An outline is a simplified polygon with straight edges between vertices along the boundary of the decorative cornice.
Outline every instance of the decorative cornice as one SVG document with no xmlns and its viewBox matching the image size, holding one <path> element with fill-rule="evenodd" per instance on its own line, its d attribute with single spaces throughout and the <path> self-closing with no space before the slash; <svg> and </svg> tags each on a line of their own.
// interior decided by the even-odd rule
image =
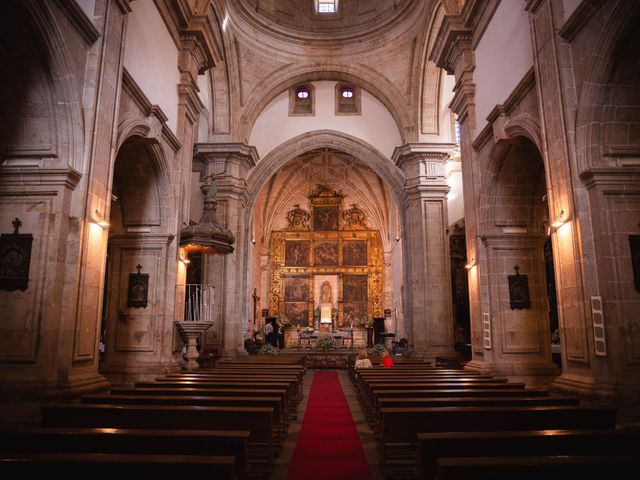
<svg viewBox="0 0 640 480">
<path fill-rule="evenodd" d="M 506 114 L 511 115 L 513 111 L 527 94 L 531 90 L 536 86 L 536 79 L 533 65 L 525 74 L 518 84 L 516 86 L 503 104 L 503 107 Z"/>
<path fill-rule="evenodd" d="M 640 165 L 633 167 L 594 167 L 582 172 L 579 176 L 587 188 L 591 188 L 595 186 L 602 187 L 608 187 L 603 190 L 614 193 L 636 193 L 640 192 Z"/>
<path fill-rule="evenodd" d="M 234 142 L 232 143 L 198 143 L 194 145 L 194 156 L 205 162 L 211 157 L 228 159 L 235 158 L 243 161 L 247 169 L 254 167 L 259 159 L 256 147 L 244 143 Z"/>
<path fill-rule="evenodd" d="M 525 10 L 530 12 L 535 14 L 545 0 L 526 0 L 526 3 Z"/>
<path fill-rule="evenodd" d="M 113 1 L 119 9 L 122 14 L 124 15 L 130 13 L 132 10 L 129 4 L 129 0 L 113 0 Z"/>
<path fill-rule="evenodd" d="M 51 169 L 34 167 L 2 166 L 0 169 L 0 185 L 11 187 L 29 187 L 31 188 L 45 186 L 64 186 L 72 190 L 76 187 L 82 176 L 81 173 L 71 168 L 63 169 Z"/>
<path fill-rule="evenodd" d="M 100 36 L 100 33 L 91 20 L 80 7 L 75 0 L 56 0 L 57 5 L 62 11 L 70 22 L 71 24 L 82 37 L 88 45 L 92 45 Z"/>
<path fill-rule="evenodd" d="M 392 159 L 397 166 L 401 168 L 404 163 L 410 159 L 421 158 L 433 159 L 435 161 L 445 161 L 452 155 L 457 147 L 457 144 L 453 143 L 409 143 L 395 148 L 392 157 Z"/>
<path fill-rule="evenodd" d="M 462 50 L 471 47 L 472 30 L 464 26 L 460 16 L 446 15 L 437 34 L 433 47 L 429 56 L 429 60 L 433 61 L 438 67 L 442 68 L 450 74 L 454 74 L 454 65 Z"/>
<path fill-rule="evenodd" d="M 480 151 L 486 144 L 489 140 L 493 138 L 493 125 L 488 122 L 478 135 L 471 145 L 475 151 Z"/>
<path fill-rule="evenodd" d="M 558 32 L 561 37 L 568 41 L 572 41 L 578 34 L 590 21 L 597 13 L 604 4 L 601 0 L 583 0 L 565 22 Z"/>
</svg>

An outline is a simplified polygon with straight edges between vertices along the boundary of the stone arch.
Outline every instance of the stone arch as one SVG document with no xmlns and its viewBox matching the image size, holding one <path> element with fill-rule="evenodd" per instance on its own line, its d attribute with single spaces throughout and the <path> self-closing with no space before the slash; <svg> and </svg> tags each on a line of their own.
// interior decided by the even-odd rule
<svg viewBox="0 0 640 480">
<path fill-rule="evenodd" d="M 145 225 L 164 230 L 168 230 L 168 221 L 173 206 L 165 204 L 170 197 L 169 192 L 169 174 L 168 166 L 164 152 L 157 140 L 146 138 L 137 134 L 133 134 L 126 137 L 119 145 L 113 169 L 113 193 L 118 199 L 120 210 L 120 217 L 123 226 L 130 225 Z M 130 133 L 141 133 L 147 131 L 144 123 L 131 124 Z"/>
<path fill-rule="evenodd" d="M 244 141 L 248 139 L 259 115 L 270 102 L 281 93 L 298 84 L 324 80 L 347 82 L 359 86 L 373 95 L 387 108 L 397 124 L 403 143 L 416 140 L 417 131 L 415 123 L 404 104 L 403 95 L 381 75 L 354 65 L 349 65 L 348 72 L 344 66 L 331 66 L 324 70 L 318 71 L 316 66 L 311 65 L 289 71 L 283 71 L 271 82 L 264 82 L 244 103 L 247 107 L 239 120 L 238 137 Z M 283 81 L 279 81 L 283 77 L 287 78 Z"/>
<path fill-rule="evenodd" d="M 593 43 L 594 49 L 590 65 L 584 70 L 588 73 L 581 89 L 581 93 L 577 103 L 576 122 L 576 159 L 578 170 L 581 173 L 601 163 L 603 156 L 613 152 L 606 151 L 602 142 L 604 134 L 602 124 L 604 116 L 611 113 L 610 109 L 602 108 L 610 102 L 611 89 L 610 78 L 617 60 L 616 55 L 626 44 L 625 40 L 635 36 L 637 42 L 638 31 L 640 20 L 640 7 L 637 2 L 621 0 L 617 3 L 608 16 L 606 22 L 601 29 L 599 38 Z M 598 5 L 602 9 L 605 5 Z"/>
<path fill-rule="evenodd" d="M 372 168 L 379 176 L 385 180 L 398 201 L 401 202 L 404 188 L 404 176 L 399 168 L 395 165 L 378 150 L 353 136 L 341 132 L 326 130 L 321 130 L 300 135 L 291 139 L 275 149 L 262 159 L 250 173 L 247 179 L 247 186 L 250 203 L 254 200 L 261 188 L 276 171 L 290 160 L 306 152 L 320 148 L 331 148 L 351 154 Z"/>
<path fill-rule="evenodd" d="M 21 55 L 29 57 L 18 63 L 18 67 L 28 81 L 17 86 L 19 94 L 10 100 L 23 105 L 27 104 L 27 89 L 35 89 L 40 91 L 42 104 L 46 106 L 48 119 L 46 129 L 42 124 L 38 124 L 40 132 L 49 131 L 51 135 L 51 144 L 48 148 L 38 148 L 33 156 L 53 157 L 77 171 L 82 171 L 83 149 L 83 116 L 70 57 L 57 23 L 46 2 L 30 0 L 22 2 L 12 2 L 13 7 L 6 9 L 5 13 L 12 12 L 11 17 L 4 17 L 17 28 L 22 25 L 21 35 L 25 41 L 20 43 L 11 33 L 7 32 L 15 42 L 7 46 L 19 48 Z M 5 122 L 4 142 L 16 140 L 17 132 L 6 131 L 7 127 Z M 16 82 L 22 80 L 13 69 L 7 68 Z"/>
</svg>

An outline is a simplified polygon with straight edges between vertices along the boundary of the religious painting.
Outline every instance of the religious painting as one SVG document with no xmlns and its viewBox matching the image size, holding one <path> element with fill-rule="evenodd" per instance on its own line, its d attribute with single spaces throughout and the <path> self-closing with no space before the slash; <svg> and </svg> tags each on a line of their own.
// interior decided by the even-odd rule
<svg viewBox="0 0 640 480">
<path fill-rule="evenodd" d="M 9 291 L 19 290 L 24 291 L 28 288 L 29 275 L 31 252 L 33 238 L 31 234 L 23 234 L 18 232 L 22 224 L 17 217 L 12 223 L 14 227 L 14 232 L 10 234 L 2 234 L 0 237 L 0 288 Z"/>
<path fill-rule="evenodd" d="M 314 275 L 314 292 L 315 296 L 314 300 L 316 305 L 331 304 L 332 308 L 337 308 L 338 292 L 338 275 Z"/>
<path fill-rule="evenodd" d="M 315 244 L 314 253 L 314 264 L 317 266 L 338 266 L 338 241 L 328 241 L 326 242 L 320 242 Z"/>
<path fill-rule="evenodd" d="M 137 265 L 138 273 L 131 273 L 129 276 L 128 293 L 127 306 L 131 308 L 146 308 L 148 303 L 148 292 L 149 274 L 141 274 L 142 265 Z"/>
<path fill-rule="evenodd" d="M 364 275 L 345 275 L 343 278 L 343 298 L 344 302 L 367 302 L 368 298 L 368 292 L 367 288 L 368 284 L 368 276 Z"/>
<path fill-rule="evenodd" d="M 285 291 L 284 296 L 285 302 L 307 302 L 309 298 L 309 277 L 305 275 L 297 275 L 295 276 L 288 276 L 284 278 L 284 289 Z"/>
<path fill-rule="evenodd" d="M 633 271 L 634 283 L 636 291 L 640 294 L 640 235 L 630 235 L 629 238 L 631 254 L 632 267 Z"/>
<path fill-rule="evenodd" d="M 352 240 L 346 241 L 343 242 L 343 265 L 348 266 L 366 266 L 368 262 L 367 255 L 367 240 Z"/>
<path fill-rule="evenodd" d="M 285 266 L 301 267 L 305 267 L 309 266 L 310 243 L 307 241 L 291 241 L 287 240 L 285 243 Z"/>
<path fill-rule="evenodd" d="M 531 307 L 529 291 L 528 279 L 527 275 L 519 275 L 519 268 L 517 264 L 514 268 L 516 275 L 509 275 L 508 278 L 509 287 L 510 307 L 512 309 L 527 309 Z"/>
<path fill-rule="evenodd" d="M 313 216 L 314 230 L 319 231 L 336 231 L 340 228 L 338 223 L 339 215 L 339 208 L 336 204 L 331 206 L 315 206 L 313 212 Z"/>
<path fill-rule="evenodd" d="M 304 327 L 308 325 L 308 302 L 286 302 L 285 305 L 285 315 L 289 321 L 291 325 L 296 326 L 300 326 Z"/>
<path fill-rule="evenodd" d="M 343 324 L 352 327 L 360 326 L 360 321 L 364 318 L 368 316 L 367 303 L 349 303 L 345 302 L 343 305 Z"/>
</svg>

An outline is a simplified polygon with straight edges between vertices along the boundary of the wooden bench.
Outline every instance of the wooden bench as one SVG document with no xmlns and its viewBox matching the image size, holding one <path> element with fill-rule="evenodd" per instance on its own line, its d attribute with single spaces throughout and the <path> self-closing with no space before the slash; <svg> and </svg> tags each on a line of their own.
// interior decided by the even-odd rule
<svg viewBox="0 0 640 480">
<path fill-rule="evenodd" d="M 640 430 L 589 429 L 585 430 L 552 430 L 465 432 L 417 433 L 418 452 L 417 457 L 419 479 L 435 479 L 438 459 L 450 457 L 494 456 L 498 453 L 502 456 L 558 455 L 611 454 L 633 454 L 640 455 Z"/>
<path fill-rule="evenodd" d="M 153 396 L 143 395 L 90 394 L 82 397 L 80 402 L 90 404 L 146 405 L 162 405 L 169 406 L 173 405 L 202 406 L 263 407 L 272 408 L 274 412 L 273 420 L 277 454 L 280 450 L 281 443 L 284 438 L 288 424 L 284 402 L 281 397 L 224 396 L 222 397 L 208 396 L 162 395 Z"/>
<path fill-rule="evenodd" d="M 559 456 L 488 457 L 465 457 L 443 458 L 438 461 L 436 480 L 550 480 L 624 478 L 635 475 L 640 467 L 640 455 L 563 455 Z"/>
<path fill-rule="evenodd" d="M 235 458 L 230 456 L 168 455 L 107 454 L 101 453 L 13 453 L 11 454 L 0 454 L 0 474 L 3 478 L 24 477 L 36 478 L 44 474 L 56 478 L 89 478 L 93 479 L 136 478 L 147 478 L 171 480 L 187 475 L 193 477 L 232 480 L 236 478 L 234 470 Z"/>
<path fill-rule="evenodd" d="M 0 442 L 2 453 L 91 453 L 165 455 L 216 455 L 233 456 L 235 460 L 235 474 L 240 480 L 248 477 L 248 431 L 131 429 L 93 428 L 60 428 L 36 426 L 1 425 L 0 430 Z"/>
<path fill-rule="evenodd" d="M 252 470 L 270 472 L 273 465 L 274 449 L 272 420 L 273 416 L 273 408 L 245 407 L 226 407 L 131 405 L 85 404 L 60 404 L 45 404 L 41 408 L 43 425 L 54 427 L 83 427 L 173 429 L 236 430 L 245 430 L 250 432 L 248 441 L 249 460 Z"/>
<path fill-rule="evenodd" d="M 381 461 L 385 467 L 414 468 L 417 448 L 417 433 L 428 432 L 479 431 L 514 430 L 615 428 L 616 408 L 606 406 L 548 406 L 530 407 L 518 406 L 508 407 L 497 407 L 427 407 L 405 408 L 381 408 L 378 441 Z"/>
</svg>

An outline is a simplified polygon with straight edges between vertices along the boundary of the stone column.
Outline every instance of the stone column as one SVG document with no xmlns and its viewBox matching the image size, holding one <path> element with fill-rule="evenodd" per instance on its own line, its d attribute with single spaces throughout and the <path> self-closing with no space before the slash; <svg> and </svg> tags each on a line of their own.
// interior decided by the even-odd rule
<svg viewBox="0 0 640 480">
<path fill-rule="evenodd" d="M 438 356 L 453 356 L 453 327 L 448 234 L 447 194 L 449 190 L 446 180 L 444 164 L 453 148 L 453 144 L 405 144 L 395 149 L 393 159 L 406 177 L 404 197 L 404 251 L 406 271 L 404 277 L 405 307 L 404 311 L 412 348 L 427 359 L 434 360 Z"/>
<path fill-rule="evenodd" d="M 483 236 L 482 241 L 486 248 L 486 260 L 483 265 L 487 279 L 487 290 L 491 301 L 489 312 L 491 324 L 490 338 L 483 342 L 484 354 L 484 361 L 491 366 L 491 373 L 501 376 L 508 376 L 513 379 L 525 376 L 528 383 L 548 384 L 560 371 L 551 360 L 548 303 L 544 262 L 542 253 L 545 239 L 543 236 L 526 235 L 503 235 Z M 530 302 L 528 306 L 511 302 L 509 275 L 526 277 Z"/>
<path fill-rule="evenodd" d="M 251 240 L 247 233 L 246 216 L 244 211 L 247 203 L 247 189 L 245 180 L 248 170 L 255 166 L 258 156 L 256 148 L 240 143 L 228 143 L 202 144 L 195 145 L 195 155 L 204 165 L 204 178 L 214 175 L 217 186 L 217 212 L 220 225 L 230 230 L 236 238 L 234 253 L 226 255 L 206 255 L 203 261 L 203 283 L 215 286 L 216 306 L 215 325 L 207 331 L 207 342 L 223 346 L 223 355 L 233 356 L 246 353 L 243 342 L 250 318 L 250 293 L 247 289 L 248 245 Z"/>
</svg>

